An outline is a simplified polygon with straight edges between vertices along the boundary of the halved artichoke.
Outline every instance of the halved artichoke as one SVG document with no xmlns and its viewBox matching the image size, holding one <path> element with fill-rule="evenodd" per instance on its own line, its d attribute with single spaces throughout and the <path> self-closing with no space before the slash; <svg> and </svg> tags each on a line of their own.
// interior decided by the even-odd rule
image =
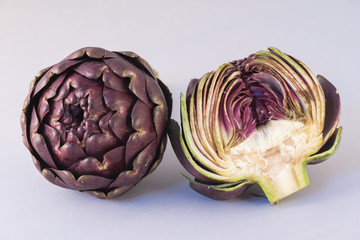
<svg viewBox="0 0 360 240">
<path fill-rule="evenodd" d="M 194 79 L 189 83 L 186 95 L 181 94 L 181 130 L 176 121 L 170 120 L 170 141 L 181 164 L 196 178 L 189 183 L 193 189 L 209 197 L 220 200 L 230 199 L 239 195 L 252 184 L 259 184 L 270 202 L 274 203 L 309 185 L 305 165 L 318 163 L 330 157 L 339 146 L 342 128 L 337 128 L 340 117 L 340 100 L 338 90 L 322 76 L 316 76 L 301 62 L 275 48 L 269 48 L 269 51 L 260 51 L 246 58 L 221 65 L 217 70 L 206 74 L 200 79 Z"/>
</svg>

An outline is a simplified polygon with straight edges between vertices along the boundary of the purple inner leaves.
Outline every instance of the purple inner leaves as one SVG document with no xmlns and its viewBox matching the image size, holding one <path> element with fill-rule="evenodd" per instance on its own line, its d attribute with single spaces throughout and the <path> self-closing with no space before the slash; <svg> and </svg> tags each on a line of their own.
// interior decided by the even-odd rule
<svg viewBox="0 0 360 240">
<path fill-rule="evenodd" d="M 226 84 L 224 92 L 221 94 L 221 98 L 219 116 L 220 121 L 227 131 L 233 135 L 237 135 L 236 139 L 240 138 L 245 139 L 258 127 L 265 124 L 270 120 L 284 119 L 287 118 L 287 112 L 283 105 L 284 101 L 284 94 L 280 85 L 277 80 L 265 73 L 251 73 L 241 71 L 237 77 L 228 82 L 225 78 L 220 81 Z M 235 67 L 231 71 L 238 71 Z"/>
</svg>

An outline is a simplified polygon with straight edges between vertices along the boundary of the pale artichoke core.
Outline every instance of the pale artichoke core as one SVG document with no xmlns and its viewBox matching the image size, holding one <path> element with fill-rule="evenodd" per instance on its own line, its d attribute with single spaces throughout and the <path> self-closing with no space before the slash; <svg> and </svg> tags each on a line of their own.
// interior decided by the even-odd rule
<svg viewBox="0 0 360 240">
<path fill-rule="evenodd" d="M 228 172 L 233 176 L 245 175 L 249 175 L 253 177 L 263 177 L 273 179 L 283 171 L 287 169 L 288 165 L 295 166 L 302 163 L 309 156 L 319 150 L 322 144 L 322 138 L 321 129 L 314 125 L 308 125 L 296 120 L 287 120 L 271 120 L 265 125 L 259 127 L 242 142 L 235 146 L 230 147 L 226 158 L 230 160 L 230 164 L 229 168 L 234 168 Z"/>
</svg>

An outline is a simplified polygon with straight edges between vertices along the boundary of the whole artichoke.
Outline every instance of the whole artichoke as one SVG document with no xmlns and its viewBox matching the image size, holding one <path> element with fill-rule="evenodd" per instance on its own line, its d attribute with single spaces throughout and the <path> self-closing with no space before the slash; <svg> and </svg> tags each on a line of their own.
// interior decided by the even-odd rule
<svg viewBox="0 0 360 240">
<path fill-rule="evenodd" d="M 31 153 L 35 164 L 37 168 L 47 180 L 61 187 L 84 191 L 100 198 L 113 198 L 118 197 L 126 192 L 157 167 L 163 156 L 167 141 L 166 126 L 171 113 L 171 96 L 168 89 L 155 75 L 153 71 L 146 61 L 132 52 L 114 52 L 99 48 L 88 47 L 76 51 L 58 63 L 39 72 L 31 84 L 30 91 L 25 101 L 21 119 L 21 123 L 24 143 Z"/>
<path fill-rule="evenodd" d="M 171 143 L 182 165 L 196 178 L 189 183 L 193 189 L 211 198 L 222 200 L 233 198 L 240 194 L 252 184 L 259 184 L 271 203 L 276 203 L 281 199 L 309 185 L 305 165 L 323 161 L 335 152 L 339 144 L 342 128 L 337 128 L 340 116 L 340 101 L 338 92 L 333 85 L 322 76 L 315 76 L 302 62 L 274 48 L 269 48 L 269 51 L 260 51 L 244 59 L 223 64 L 215 71 L 207 73 L 200 79 L 193 79 L 188 86 L 186 97 L 181 95 L 181 129 L 175 121 L 171 119 L 169 132 Z"/>
</svg>

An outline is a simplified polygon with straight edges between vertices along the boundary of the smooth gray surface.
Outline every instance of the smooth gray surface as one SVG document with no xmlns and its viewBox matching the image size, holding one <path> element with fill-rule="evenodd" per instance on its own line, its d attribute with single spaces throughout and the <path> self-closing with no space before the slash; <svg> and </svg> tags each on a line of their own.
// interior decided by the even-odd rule
<svg viewBox="0 0 360 240">
<path fill-rule="evenodd" d="M 154 1 L 0 1 L 0 70 L 1 75 L 0 174 L 0 239 L 294 239 L 360 239 L 359 221 L 360 217 L 360 140 L 359 60 L 360 26 L 360 1 Z M 248 195 L 229 201 L 221 202 L 208 199 L 192 191 L 181 173 L 186 173 L 176 159 L 170 144 L 167 149 L 164 160 L 157 170 L 122 198 L 109 201 L 99 200 L 87 194 L 56 187 L 45 180 L 34 167 L 29 153 L 22 144 L 19 120 L 21 110 L 30 82 L 39 70 L 55 63 L 77 49 L 86 46 L 97 46 L 112 50 L 131 50 L 143 57 L 159 72 L 161 79 L 172 89 L 174 100 L 173 118 L 179 119 L 179 93 L 185 91 L 188 81 L 218 67 L 222 63 L 243 57 L 269 46 L 275 46 L 301 60 L 317 74 L 325 75 L 339 90 L 342 102 L 341 124 L 344 128 L 343 138 L 338 152 L 329 160 L 321 164 L 307 167 L 311 185 L 301 191 L 283 200 L 276 206 L 270 206 L 267 200 Z"/>
</svg>

